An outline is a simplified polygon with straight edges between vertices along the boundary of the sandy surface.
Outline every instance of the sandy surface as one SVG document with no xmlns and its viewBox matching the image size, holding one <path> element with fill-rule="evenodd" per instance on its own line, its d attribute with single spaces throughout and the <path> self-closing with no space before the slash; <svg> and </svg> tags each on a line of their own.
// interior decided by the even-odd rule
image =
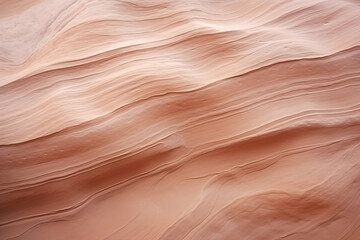
<svg viewBox="0 0 360 240">
<path fill-rule="evenodd" d="M 112 0 L 0 0 L 0 239 L 29 240 L 296 240 L 360 240 L 360 0 L 178 0 L 174 1 Z"/>
</svg>

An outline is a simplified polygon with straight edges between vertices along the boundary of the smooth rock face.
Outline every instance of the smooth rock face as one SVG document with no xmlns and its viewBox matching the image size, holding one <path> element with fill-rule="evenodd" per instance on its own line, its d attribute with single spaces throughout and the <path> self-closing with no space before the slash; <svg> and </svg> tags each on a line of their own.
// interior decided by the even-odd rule
<svg viewBox="0 0 360 240">
<path fill-rule="evenodd" d="M 0 0 L 0 239 L 23 240 L 266 240 L 360 240 L 360 1 L 356 0 L 153 0 Z"/>
</svg>

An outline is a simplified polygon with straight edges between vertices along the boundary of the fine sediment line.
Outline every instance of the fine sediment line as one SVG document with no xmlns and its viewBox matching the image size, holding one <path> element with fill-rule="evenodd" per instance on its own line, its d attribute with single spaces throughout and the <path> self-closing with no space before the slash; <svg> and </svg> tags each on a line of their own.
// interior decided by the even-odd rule
<svg viewBox="0 0 360 240">
<path fill-rule="evenodd" d="M 173 0 L 142 1 L 138 0 L 0 0 L 0 239 L 27 240 L 53 239 L 98 240 L 217 240 L 247 239 L 252 240 L 284 239 L 291 240 L 360 240 L 360 30 L 360 4 L 353 0 L 255 0 L 251 1 Z"/>
</svg>

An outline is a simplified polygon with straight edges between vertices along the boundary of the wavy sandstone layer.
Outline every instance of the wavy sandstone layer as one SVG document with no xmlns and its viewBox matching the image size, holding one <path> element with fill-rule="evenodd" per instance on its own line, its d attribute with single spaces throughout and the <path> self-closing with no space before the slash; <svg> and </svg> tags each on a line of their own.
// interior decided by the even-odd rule
<svg viewBox="0 0 360 240">
<path fill-rule="evenodd" d="M 0 0 L 0 238 L 16 240 L 181 240 L 244 240 L 360 240 L 360 2 L 356 0 L 247 0 L 230 1 L 198 0 L 173 1 L 164 0 Z"/>
</svg>

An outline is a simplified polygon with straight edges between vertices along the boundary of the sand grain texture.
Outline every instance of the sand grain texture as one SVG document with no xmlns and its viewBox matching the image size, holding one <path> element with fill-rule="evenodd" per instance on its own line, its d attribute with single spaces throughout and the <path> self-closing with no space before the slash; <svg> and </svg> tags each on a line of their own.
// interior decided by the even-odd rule
<svg viewBox="0 0 360 240">
<path fill-rule="evenodd" d="M 194 0 L 176 1 L 104 0 L 0 0 L 0 239 L 27 240 L 281 240 L 360 240 L 360 2 L 356 0 L 241 0 L 236 1 Z"/>
</svg>

